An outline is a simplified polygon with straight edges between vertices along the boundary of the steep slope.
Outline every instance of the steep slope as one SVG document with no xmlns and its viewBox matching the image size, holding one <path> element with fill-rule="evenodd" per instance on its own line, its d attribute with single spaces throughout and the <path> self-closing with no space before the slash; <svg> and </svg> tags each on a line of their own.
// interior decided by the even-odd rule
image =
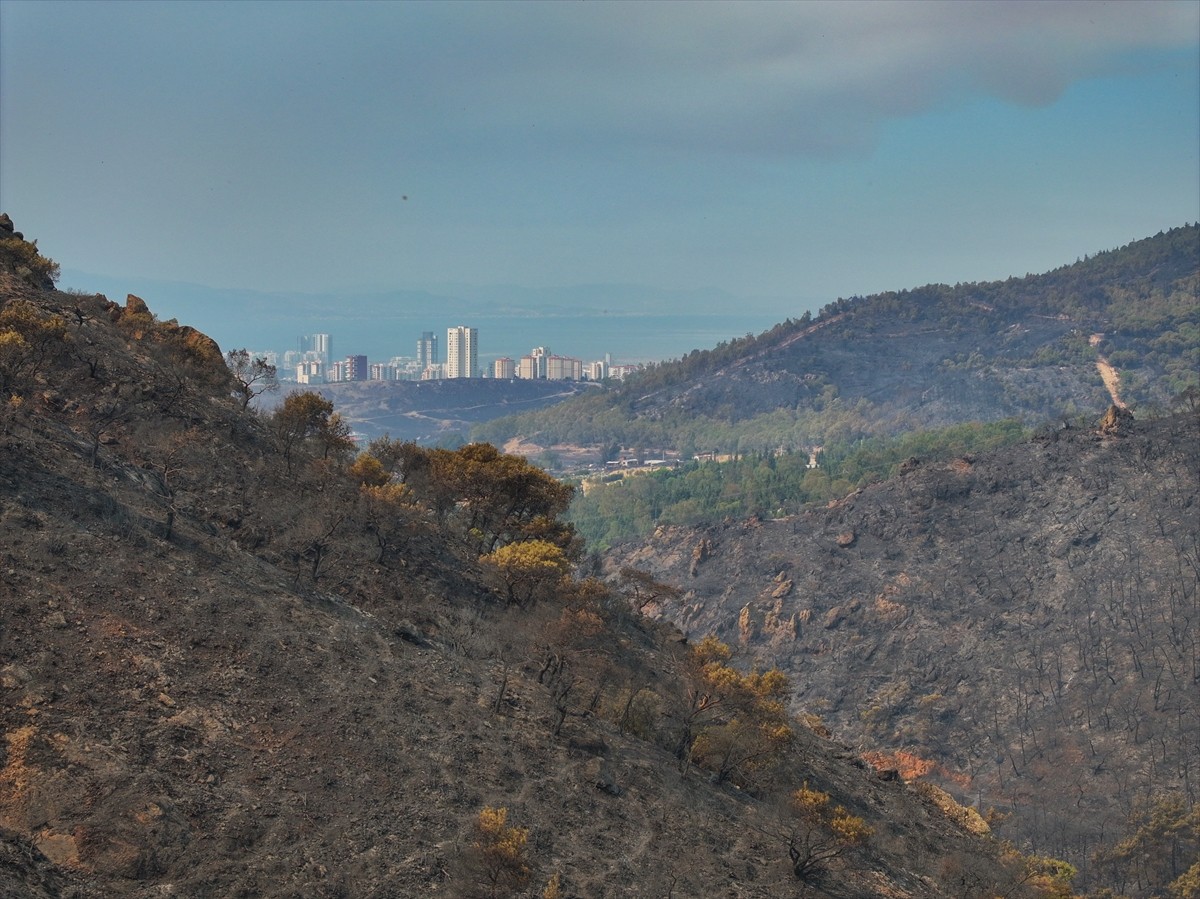
<svg viewBox="0 0 1200 899">
<path fill-rule="evenodd" d="M 475 436 L 499 443 L 518 435 L 538 443 L 619 444 L 697 450 L 741 451 L 818 446 L 834 440 L 1014 417 L 1033 423 L 1065 413 L 1101 408 L 1111 397 L 1097 363 L 1102 362 L 1118 374 L 1121 400 L 1137 406 L 1161 405 L 1196 381 L 1200 362 L 1200 226 L 1190 224 L 1044 274 L 997 282 L 931 286 L 831 302 L 816 319 L 789 320 L 756 337 L 751 336 L 650 369 L 606 396 L 588 397 L 547 410 L 481 426 Z"/>
<path fill-rule="evenodd" d="M 544 474 L 480 447 L 453 454 L 385 443 L 354 459 L 336 415 L 310 395 L 266 418 L 242 410 L 216 344 L 192 330 L 156 320 L 143 302 L 53 292 L 48 262 L 17 236 L 0 241 L 0 745 L 0 896 L 453 896 L 504 895 L 769 897 L 819 887 L 829 896 L 1047 895 L 1054 870 L 1015 855 L 981 833 L 987 827 L 939 794 L 878 776 L 845 746 L 796 724 L 772 731 L 772 755 L 736 772 L 710 770 L 697 742 L 738 731 L 711 701 L 729 683 L 744 683 L 729 667 L 699 668 L 696 652 L 671 629 L 631 613 L 620 593 L 598 582 L 543 576 L 515 602 L 504 602 L 498 557 L 480 561 L 489 543 L 542 549 L 544 560 L 573 551 L 569 529 L 542 513 L 560 498 Z M 519 831 L 487 830 L 500 806 Z M 803 868 L 823 846 L 837 850 L 821 865 Z M 738 712 L 772 711 L 768 702 L 751 702 Z"/>
<path fill-rule="evenodd" d="M 859 747 L 888 749 L 877 761 L 938 782 L 967 803 L 1012 815 L 1003 832 L 1027 847 L 1080 864 L 1091 882 L 1121 888 L 1124 875 L 1092 862 L 1092 853 L 1123 838 L 1130 811 L 1173 796 L 1195 810 L 1200 767 L 1200 424 L 1195 405 L 1174 417 L 1140 423 L 1114 407 L 1097 429 L 1048 431 L 1030 443 L 936 465 L 911 459 L 902 475 L 805 514 L 778 520 L 731 521 L 700 528 L 661 528 L 652 538 L 614 550 L 610 564 L 636 566 L 685 589 L 683 599 L 658 610 L 691 634 L 713 632 L 770 660 L 792 675 L 794 708 L 817 714 L 838 736 Z M 1198 853 L 1195 838 L 1171 865 L 1177 878 Z"/>
</svg>

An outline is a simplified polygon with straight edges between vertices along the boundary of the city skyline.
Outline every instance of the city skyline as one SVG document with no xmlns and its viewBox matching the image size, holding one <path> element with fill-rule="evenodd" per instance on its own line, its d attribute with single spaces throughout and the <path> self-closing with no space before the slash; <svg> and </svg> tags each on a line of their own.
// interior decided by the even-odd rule
<svg viewBox="0 0 1200 899">
<path fill-rule="evenodd" d="M 249 350 L 251 356 L 263 359 L 276 366 L 280 379 L 307 383 L 373 380 L 423 380 L 466 377 L 483 378 L 566 380 L 602 380 L 613 374 L 619 378 L 643 366 L 639 363 L 612 363 L 612 353 L 605 353 L 603 359 L 586 360 L 582 357 L 555 353 L 545 346 L 537 346 L 517 359 L 501 355 L 493 356 L 491 365 L 479 365 L 477 329 L 465 325 L 447 328 L 447 355 L 458 354 L 460 367 L 452 373 L 449 364 L 437 361 L 437 340 L 435 332 L 423 331 L 416 342 L 416 356 L 392 355 L 386 362 L 353 353 L 342 359 L 332 357 L 333 337 L 327 333 L 302 334 L 295 340 L 297 349 L 281 352 L 274 350 Z M 466 369 L 470 374 L 456 373 Z"/>
</svg>

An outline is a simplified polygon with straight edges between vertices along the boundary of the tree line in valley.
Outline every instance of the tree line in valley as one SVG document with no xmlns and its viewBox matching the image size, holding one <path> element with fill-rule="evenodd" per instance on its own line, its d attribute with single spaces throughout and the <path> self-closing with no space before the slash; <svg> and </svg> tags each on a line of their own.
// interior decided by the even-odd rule
<svg viewBox="0 0 1200 899">
<path fill-rule="evenodd" d="M 578 492 L 570 508 L 569 519 L 592 548 L 600 551 L 618 542 L 644 536 L 660 525 L 691 525 L 723 518 L 776 517 L 797 513 L 808 504 L 834 501 L 868 484 L 884 480 L 913 457 L 928 461 L 947 459 L 1017 443 L 1030 433 L 1019 421 L 1009 420 L 992 423 L 972 423 L 890 437 L 835 441 L 816 452 L 818 465 L 812 468 L 809 452 L 755 452 L 727 461 L 692 461 L 676 469 L 655 469 L 596 484 Z"/>
</svg>

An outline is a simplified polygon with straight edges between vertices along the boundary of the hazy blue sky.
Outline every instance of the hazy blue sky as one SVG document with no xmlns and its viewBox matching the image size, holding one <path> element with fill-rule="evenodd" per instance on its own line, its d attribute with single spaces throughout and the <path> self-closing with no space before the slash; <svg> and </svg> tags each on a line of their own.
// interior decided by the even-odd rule
<svg viewBox="0 0 1200 899">
<path fill-rule="evenodd" d="M 540 287 L 617 282 L 785 298 L 788 305 L 939 281 L 980 280 L 1038 271 L 1200 218 L 1200 2 L 478 3 L 0 2 L 0 206 L 64 266 L 89 272 L 275 291 L 405 288 L 452 282 Z"/>
</svg>

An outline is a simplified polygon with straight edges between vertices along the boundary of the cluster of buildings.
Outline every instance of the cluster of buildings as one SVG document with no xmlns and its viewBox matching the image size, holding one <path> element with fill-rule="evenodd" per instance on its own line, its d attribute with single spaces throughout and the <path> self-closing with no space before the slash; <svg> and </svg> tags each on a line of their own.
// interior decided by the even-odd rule
<svg viewBox="0 0 1200 899">
<path fill-rule="evenodd" d="M 505 356 L 493 361 L 491 377 L 504 379 L 581 380 L 599 381 L 608 378 L 621 378 L 640 367 L 629 365 L 612 365 L 610 357 L 592 362 L 585 362 L 578 358 L 553 354 L 547 347 L 538 347 L 516 360 Z"/>
<path fill-rule="evenodd" d="M 280 378 L 306 384 L 358 381 L 428 380 L 486 377 L 505 379 L 552 380 L 588 380 L 621 379 L 642 366 L 613 364 L 607 355 L 604 360 L 585 362 L 578 358 L 553 354 L 547 347 L 537 347 L 518 359 L 501 357 L 482 370 L 479 365 L 478 330 L 472 327 L 458 326 L 447 329 L 445 344 L 445 360 L 440 357 L 438 333 L 425 330 L 417 341 L 415 357 L 396 356 L 387 362 L 369 363 L 366 355 L 352 355 L 339 359 L 333 357 L 331 335 L 322 333 L 300 336 L 296 349 L 279 354 L 273 353 L 253 354 L 263 357 L 277 368 Z"/>
</svg>

